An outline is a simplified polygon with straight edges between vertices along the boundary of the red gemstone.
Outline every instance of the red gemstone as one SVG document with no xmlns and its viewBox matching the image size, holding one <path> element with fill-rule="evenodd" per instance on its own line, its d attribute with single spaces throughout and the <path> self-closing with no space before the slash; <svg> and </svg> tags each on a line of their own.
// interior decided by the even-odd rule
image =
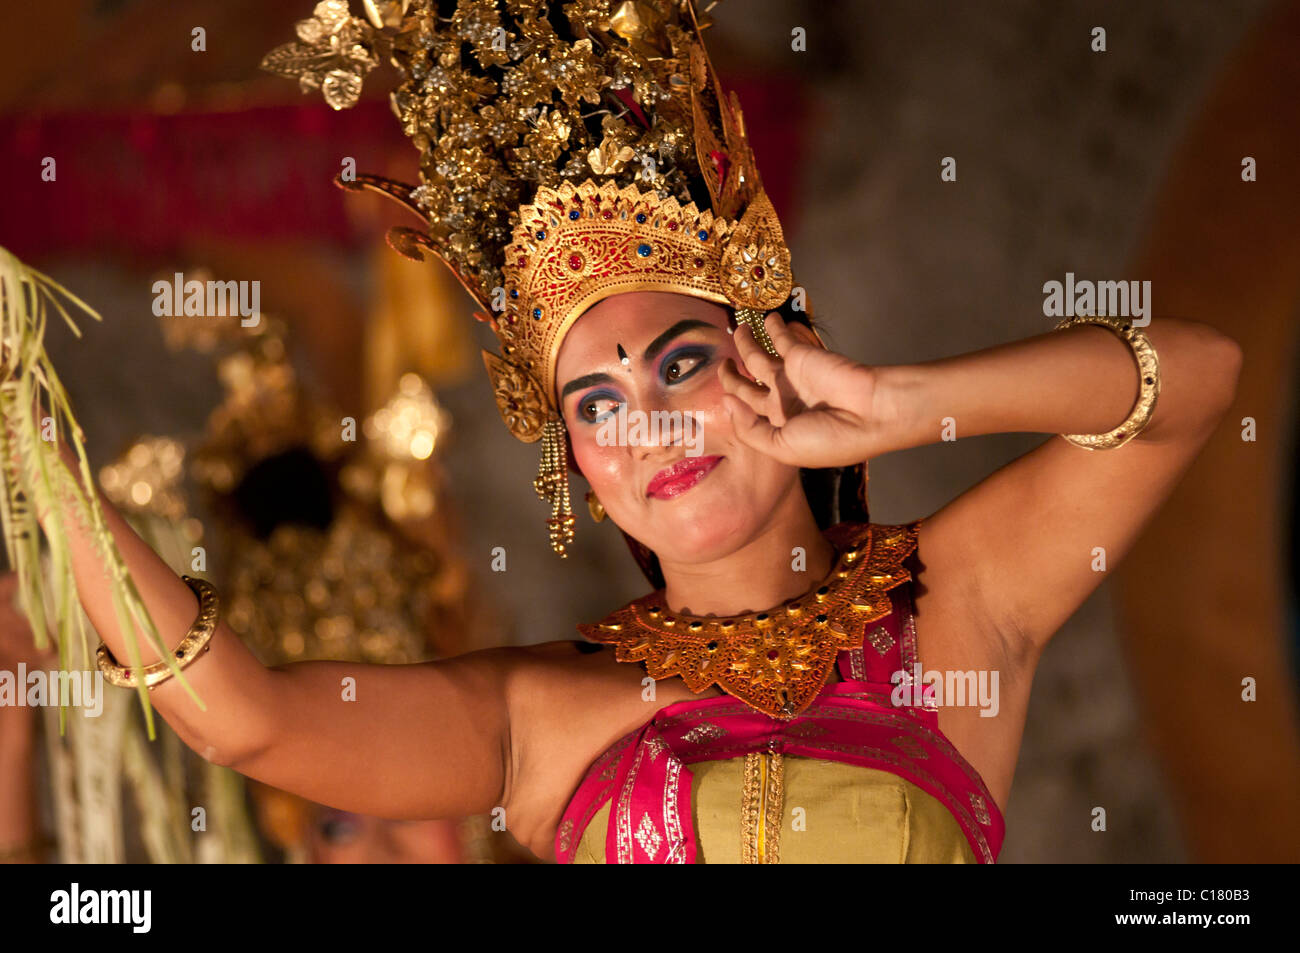
<svg viewBox="0 0 1300 953">
<path fill-rule="evenodd" d="M 678 227 L 678 222 L 669 222 L 667 226 L 669 230 L 676 230 Z"/>
<path fill-rule="evenodd" d="M 696 267 L 703 267 L 705 261 L 701 258 L 698 257 L 694 259 L 694 263 Z"/>
<path fill-rule="evenodd" d="M 605 219 L 611 219 L 613 216 L 613 210 L 605 209 L 602 214 Z"/>
<path fill-rule="evenodd" d="M 582 259 L 580 255 L 576 253 L 572 253 L 569 257 L 568 261 L 570 268 L 576 271 L 582 267 Z"/>
<path fill-rule="evenodd" d="M 779 652 L 774 649 L 768 651 L 767 656 L 770 660 L 777 660 L 779 657 Z"/>
<path fill-rule="evenodd" d="M 760 279 L 764 277 L 765 272 L 762 266 L 754 266 L 753 273 L 754 277 Z"/>
</svg>

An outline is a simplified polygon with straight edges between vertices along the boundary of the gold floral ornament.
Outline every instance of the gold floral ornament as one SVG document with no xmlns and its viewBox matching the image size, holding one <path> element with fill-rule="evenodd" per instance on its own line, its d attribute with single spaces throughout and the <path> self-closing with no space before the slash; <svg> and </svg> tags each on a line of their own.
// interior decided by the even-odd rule
<svg viewBox="0 0 1300 953">
<path fill-rule="evenodd" d="M 839 651 L 862 645 L 865 626 L 887 615 L 892 607 L 888 591 L 912 578 L 903 563 L 916 547 L 919 521 L 902 526 L 866 525 L 846 542 L 828 576 L 804 596 L 763 612 L 731 617 L 699 617 L 669 612 L 660 591 L 628 604 L 599 623 L 578 625 L 579 632 L 592 641 L 614 645 L 619 662 L 644 662 L 648 675 L 656 680 L 679 675 L 691 692 L 700 693 L 714 685 L 761 713 L 784 720 L 795 718 L 809 706 L 827 680 Z"/>
<path fill-rule="evenodd" d="M 778 308 L 789 298 L 792 286 L 790 257 L 776 213 L 765 193 L 760 193 L 751 204 L 723 251 L 722 267 L 726 275 L 727 293 L 730 300 L 739 307 L 755 310 L 768 311 Z"/>
<path fill-rule="evenodd" d="M 510 431 L 517 439 L 527 443 L 534 442 L 541 438 L 547 415 L 547 403 L 537 381 L 521 368 L 488 351 L 483 351 L 482 355 L 493 386 L 494 397 L 503 420 Z"/>
<path fill-rule="evenodd" d="M 266 55 L 261 68 L 298 80 L 302 91 L 320 90 L 328 104 L 336 110 L 352 107 L 359 98 L 364 76 L 379 63 L 370 46 L 374 38 L 374 28 L 367 22 L 350 15 L 347 0 L 324 0 L 316 5 L 313 16 L 298 23 L 296 29 L 299 41 L 280 46 Z M 374 10 L 392 5 L 367 3 L 367 11 Z"/>
<path fill-rule="evenodd" d="M 401 78 L 390 100 L 403 130 L 420 154 L 420 181 L 414 187 L 366 174 L 337 184 L 346 189 L 379 191 L 408 208 L 422 226 L 390 229 L 388 243 L 408 258 L 439 257 L 460 281 L 501 343 L 500 357 L 486 360 L 501 415 L 515 437 L 543 445 L 537 492 L 553 507 L 549 523 L 554 548 L 563 555 L 572 533 L 567 490 L 567 438 L 555 396 L 555 361 L 564 336 L 581 314 L 606 296 L 655 289 L 697 297 L 747 313 L 779 307 L 794 284 L 780 224 L 763 190 L 736 97 L 724 95 L 701 40 L 709 19 L 692 0 L 576 0 L 560 4 L 529 0 L 412 0 L 401 9 L 367 10 L 368 23 L 349 18 L 341 5 L 318 10 L 300 43 L 274 52 L 264 65 L 318 88 L 330 70 L 346 69 L 361 79 L 372 56 L 392 63 Z"/>
<path fill-rule="evenodd" d="M 625 123 L 607 114 L 602 121 L 602 131 L 604 136 L 599 146 L 588 153 L 588 162 L 592 171 L 598 175 L 614 175 L 621 171 L 637 154 L 629 141 L 634 135 Z"/>
</svg>

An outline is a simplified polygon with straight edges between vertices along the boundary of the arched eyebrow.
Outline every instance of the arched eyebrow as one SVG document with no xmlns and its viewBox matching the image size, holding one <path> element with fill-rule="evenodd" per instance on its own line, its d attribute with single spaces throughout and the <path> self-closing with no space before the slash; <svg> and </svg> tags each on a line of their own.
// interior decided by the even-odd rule
<svg viewBox="0 0 1300 953">
<path fill-rule="evenodd" d="M 645 362 L 650 362 L 662 352 L 673 339 L 686 331 L 700 328 L 718 330 L 716 326 L 698 319 L 685 319 L 676 323 L 653 340 L 645 350 L 641 359 Z"/>
<path fill-rule="evenodd" d="M 571 392 L 599 383 L 613 383 L 614 379 L 610 375 L 603 373 L 592 373 L 573 379 L 564 386 L 560 396 L 562 402 Z"/>
<path fill-rule="evenodd" d="M 673 339 L 689 330 L 702 329 L 719 330 L 716 325 L 697 319 L 684 319 L 674 324 L 654 339 L 643 352 L 642 362 L 652 362 L 667 346 Z M 562 388 L 560 396 L 562 402 L 572 392 L 595 384 L 614 383 L 614 378 L 608 374 L 599 372 L 581 376 L 570 381 Z"/>
</svg>

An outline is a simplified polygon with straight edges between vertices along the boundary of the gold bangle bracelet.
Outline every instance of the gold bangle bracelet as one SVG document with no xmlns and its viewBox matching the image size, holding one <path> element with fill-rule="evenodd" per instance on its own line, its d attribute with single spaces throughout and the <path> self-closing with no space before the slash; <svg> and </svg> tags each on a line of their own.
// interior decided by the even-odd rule
<svg viewBox="0 0 1300 953">
<path fill-rule="evenodd" d="M 183 580 L 199 599 L 199 609 L 195 621 L 173 653 L 181 670 L 207 651 L 218 623 L 219 613 L 219 600 L 215 587 L 203 580 L 182 575 Z M 118 663 L 107 645 L 101 642 L 96 653 L 97 664 L 108 680 L 116 686 L 135 689 L 138 685 L 133 669 Z M 143 684 L 150 689 L 174 675 L 168 662 L 162 659 L 143 667 Z"/>
<path fill-rule="evenodd" d="M 1084 315 L 1065 318 L 1056 325 L 1055 330 L 1061 330 L 1084 324 L 1094 324 L 1108 328 L 1116 333 L 1132 350 L 1139 372 L 1139 395 L 1131 411 L 1124 421 L 1109 431 L 1096 434 L 1060 434 L 1065 440 L 1084 449 L 1101 450 L 1118 448 L 1139 434 L 1150 422 L 1160 390 L 1160 377 L 1158 356 L 1148 337 L 1126 319 L 1108 316 Z"/>
</svg>

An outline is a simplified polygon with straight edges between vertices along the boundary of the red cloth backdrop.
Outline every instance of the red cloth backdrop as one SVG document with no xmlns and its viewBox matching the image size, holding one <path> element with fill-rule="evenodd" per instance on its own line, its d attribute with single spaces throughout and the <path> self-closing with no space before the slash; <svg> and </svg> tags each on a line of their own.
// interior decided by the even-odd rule
<svg viewBox="0 0 1300 953">
<path fill-rule="evenodd" d="M 234 112 L 48 114 L 0 116 L 0 172 L 7 187 L 0 205 L 0 245 L 31 261 L 47 255 L 110 252 L 118 248 L 142 255 L 171 253 L 192 239 L 314 238 L 346 243 L 353 238 L 343 206 L 348 196 L 330 185 L 347 155 L 355 159 L 357 171 L 384 173 L 396 156 L 409 163 L 409 181 L 414 181 L 415 157 L 385 101 L 364 101 L 352 109 L 335 113 L 317 99 L 305 98 L 300 105 L 260 107 Z M 727 87 L 737 90 L 764 183 L 789 234 L 797 225 L 796 179 L 805 135 L 806 104 L 801 84 L 786 77 L 737 79 Z M 55 159 L 55 181 L 42 181 L 44 157 Z M 405 216 L 394 206 L 395 222 Z"/>
</svg>

